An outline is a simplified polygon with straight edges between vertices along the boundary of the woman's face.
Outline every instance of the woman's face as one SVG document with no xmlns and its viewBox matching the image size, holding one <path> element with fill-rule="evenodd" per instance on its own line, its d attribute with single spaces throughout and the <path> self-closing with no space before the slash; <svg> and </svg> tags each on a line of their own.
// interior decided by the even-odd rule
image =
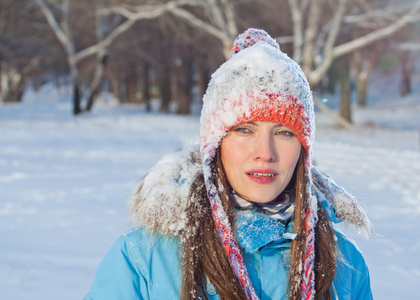
<svg viewBox="0 0 420 300">
<path fill-rule="evenodd" d="M 290 129 L 278 123 L 258 121 L 255 122 L 243 123 L 231 129 L 228 134 L 223 140 L 221 144 L 221 159 L 230 185 L 239 196 L 246 200 L 257 203 L 266 203 L 275 199 L 285 188 L 291 180 L 301 152 L 301 144 L 295 133 Z"/>
</svg>

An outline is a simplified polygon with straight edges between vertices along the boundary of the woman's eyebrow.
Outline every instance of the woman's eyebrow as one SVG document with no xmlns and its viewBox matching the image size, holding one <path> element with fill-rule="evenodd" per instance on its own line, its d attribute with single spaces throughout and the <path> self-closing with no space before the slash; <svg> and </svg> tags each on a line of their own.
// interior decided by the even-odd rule
<svg viewBox="0 0 420 300">
<path fill-rule="evenodd" d="M 249 125 L 256 126 L 258 125 L 254 122 L 244 122 L 246 123 L 242 123 L 237 125 L 231 128 L 235 128 L 245 125 Z"/>
<path fill-rule="evenodd" d="M 240 126 L 241 125 L 247 124 L 255 126 L 259 125 L 254 121 L 250 121 L 252 122 L 247 122 L 240 124 L 239 124 L 233 128 Z M 278 123 L 274 125 L 275 128 L 280 127 L 284 127 L 286 126 L 280 123 Z"/>
<path fill-rule="evenodd" d="M 275 127 L 285 127 L 283 124 L 279 123 L 274 126 Z"/>
</svg>

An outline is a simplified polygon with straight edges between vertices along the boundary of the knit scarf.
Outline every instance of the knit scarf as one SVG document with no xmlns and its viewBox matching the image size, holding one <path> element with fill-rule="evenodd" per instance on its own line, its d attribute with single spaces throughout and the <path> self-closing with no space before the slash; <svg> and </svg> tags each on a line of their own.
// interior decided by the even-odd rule
<svg viewBox="0 0 420 300">
<path fill-rule="evenodd" d="M 232 191 L 233 205 L 234 208 L 240 211 L 251 210 L 259 212 L 272 218 L 278 220 L 285 225 L 290 221 L 294 213 L 294 199 L 290 194 L 285 192 L 281 193 L 278 197 L 269 203 L 261 204 L 256 203 L 245 200 Z"/>
</svg>

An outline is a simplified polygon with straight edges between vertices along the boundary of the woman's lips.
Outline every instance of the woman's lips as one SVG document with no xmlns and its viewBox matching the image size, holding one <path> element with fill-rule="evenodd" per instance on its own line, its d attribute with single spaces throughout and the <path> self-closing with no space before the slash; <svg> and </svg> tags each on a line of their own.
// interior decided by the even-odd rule
<svg viewBox="0 0 420 300">
<path fill-rule="evenodd" d="M 249 179 L 257 183 L 264 184 L 268 184 L 274 181 L 276 178 L 278 174 L 277 172 L 271 169 L 266 169 L 264 170 L 258 169 L 254 170 L 251 170 L 247 172 L 246 173 Z"/>
</svg>

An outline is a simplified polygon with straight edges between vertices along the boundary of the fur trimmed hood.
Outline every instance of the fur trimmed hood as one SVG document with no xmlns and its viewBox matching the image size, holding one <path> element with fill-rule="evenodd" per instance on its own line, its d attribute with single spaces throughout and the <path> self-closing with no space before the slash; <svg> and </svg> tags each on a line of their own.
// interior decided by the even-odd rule
<svg viewBox="0 0 420 300">
<path fill-rule="evenodd" d="M 179 237 L 187 223 L 187 209 L 192 203 L 189 194 L 191 185 L 197 174 L 202 171 L 200 152 L 198 143 L 188 145 L 177 152 L 166 155 L 154 166 L 148 172 L 141 181 L 139 190 L 130 201 L 130 210 L 132 214 L 132 220 L 136 226 L 144 227 L 153 232 L 169 236 Z M 356 199 L 341 187 L 336 184 L 330 176 L 314 167 L 312 171 L 312 183 L 317 197 L 332 221 L 336 223 L 342 221 L 353 226 L 358 232 L 367 235 L 371 233 L 370 223 L 365 212 Z"/>
</svg>

